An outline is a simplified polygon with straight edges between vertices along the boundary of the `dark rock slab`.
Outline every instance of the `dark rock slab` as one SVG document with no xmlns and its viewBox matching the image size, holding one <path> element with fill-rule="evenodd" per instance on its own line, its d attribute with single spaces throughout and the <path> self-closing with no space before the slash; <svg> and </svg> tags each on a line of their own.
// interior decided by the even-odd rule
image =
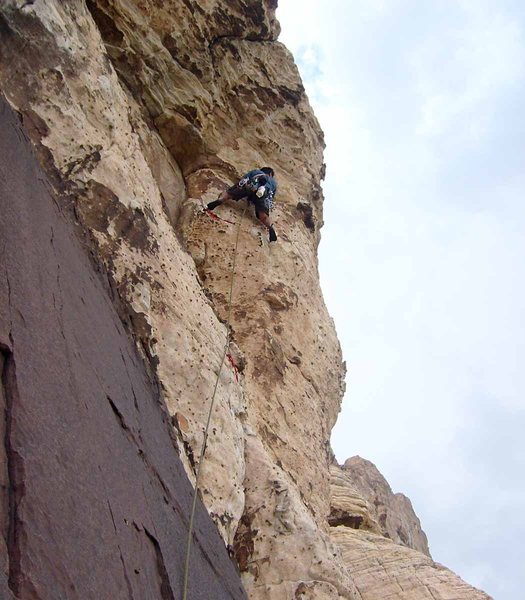
<svg viewBox="0 0 525 600">
<path fill-rule="evenodd" d="M 111 303 L 107 286 L 83 247 L 72 220 L 57 201 L 37 163 L 17 118 L 0 96 L 0 369 L 2 376 L 0 394 L 0 598 L 60 600 L 179 599 L 192 488 L 184 472 L 170 436 L 168 420 L 161 397 Z M 199 502 L 192 562 L 189 599 L 246 599 L 237 572 L 211 519 Z"/>
</svg>

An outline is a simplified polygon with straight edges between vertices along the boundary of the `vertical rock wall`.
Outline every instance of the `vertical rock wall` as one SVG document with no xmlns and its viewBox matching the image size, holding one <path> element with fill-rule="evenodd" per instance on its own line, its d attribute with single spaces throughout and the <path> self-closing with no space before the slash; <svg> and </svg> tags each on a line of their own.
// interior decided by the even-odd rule
<svg viewBox="0 0 525 600">
<path fill-rule="evenodd" d="M 109 287 L 102 271 L 97 273 L 81 245 L 67 209 L 55 198 L 38 166 L 16 116 L 0 96 L 0 238 L 3 244 L 0 265 L 0 404 L 2 432 L 0 490 L 0 596 L 2 600 L 19 599 L 180 599 L 189 509 L 193 492 L 176 450 L 168 415 L 154 378 L 145 367 L 108 296 Z M 189 597 L 195 600 L 212 597 L 227 600 L 246 598 L 239 577 L 212 522 L 201 503 L 198 508 Z"/>
<path fill-rule="evenodd" d="M 171 222 L 162 189 L 181 194 L 176 199 L 180 206 L 184 199 L 184 183 L 177 165 L 163 144 L 156 130 L 142 119 L 141 110 L 120 82 L 105 51 L 97 26 L 84 2 L 38 2 L 18 10 L 13 2 L 3 13 L 3 57 L 2 84 L 10 101 L 20 113 L 64 202 L 72 205 L 80 223 L 89 236 L 93 252 L 108 271 L 114 283 L 115 293 L 125 306 L 141 352 L 160 377 L 166 401 L 175 425 L 180 430 L 179 441 L 189 449 L 183 456 L 191 476 L 193 457 L 198 451 L 209 398 L 226 333 L 202 290 L 191 257 L 183 251 Z M 221 431 L 220 444 L 216 434 L 211 437 L 208 465 L 214 480 L 208 487 L 208 509 L 220 517 L 223 534 L 231 543 L 235 529 L 229 524 L 239 519 L 243 510 L 244 449 L 241 416 L 244 411 L 243 393 L 231 371 L 225 370 L 217 401 L 217 419 Z M 228 455 L 228 463 L 221 458 L 222 453 Z"/>
<path fill-rule="evenodd" d="M 336 565 L 325 519 L 329 509 L 328 438 L 339 407 L 343 375 L 339 345 L 319 291 L 316 252 L 321 222 L 322 137 L 289 52 L 275 40 L 278 30 L 271 7 L 258 2 L 68 2 L 47 1 L 23 6 L 11 1 L 2 10 L 2 86 L 11 103 L 19 111 L 63 200 L 71 203 L 97 257 L 110 274 L 146 360 L 156 369 L 190 475 L 202 440 L 202 429 L 225 335 L 225 301 L 233 243 L 233 227 L 219 225 L 200 212 L 201 200 L 211 198 L 253 164 L 275 164 L 280 186 L 275 218 L 280 241 L 271 249 L 251 213 L 246 215 L 241 226 L 233 325 L 234 352 L 243 369 L 239 383 L 232 368 L 223 368 L 204 475 L 203 497 L 228 543 L 234 542 L 253 597 L 287 597 L 306 580 L 329 590 L 326 597 L 352 596 L 352 583 L 341 563 Z M 241 216 L 239 205 L 222 211 L 236 222 Z M 268 555 L 283 557 L 271 564 Z"/>
</svg>

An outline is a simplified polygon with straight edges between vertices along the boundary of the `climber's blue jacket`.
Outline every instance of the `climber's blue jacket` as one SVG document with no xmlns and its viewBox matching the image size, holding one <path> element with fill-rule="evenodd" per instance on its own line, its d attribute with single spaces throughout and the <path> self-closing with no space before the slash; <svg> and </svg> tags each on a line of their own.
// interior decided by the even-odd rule
<svg viewBox="0 0 525 600">
<path fill-rule="evenodd" d="M 259 187 L 264 186 L 266 189 L 265 197 L 272 201 L 277 191 L 277 184 L 274 178 L 259 169 L 253 169 L 244 175 L 239 182 L 238 186 L 241 187 L 245 185 L 255 192 Z"/>
</svg>

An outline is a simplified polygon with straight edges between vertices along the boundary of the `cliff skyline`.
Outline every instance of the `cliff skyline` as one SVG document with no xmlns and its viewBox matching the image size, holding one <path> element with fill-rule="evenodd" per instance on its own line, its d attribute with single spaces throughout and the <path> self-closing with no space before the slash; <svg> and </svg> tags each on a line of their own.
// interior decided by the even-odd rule
<svg viewBox="0 0 525 600">
<path fill-rule="evenodd" d="M 0 86 L 4 95 L 2 189 L 4 251 L 0 348 L 2 352 L 2 407 L 5 420 L 2 501 L 2 591 L 9 598 L 60 597 L 173 598 L 180 597 L 191 486 L 195 480 L 213 386 L 217 390 L 199 491 L 189 598 L 376 600 L 382 597 L 485 600 L 489 597 L 431 558 L 424 532 L 408 498 L 394 492 L 371 462 L 355 457 L 336 465 L 329 442 L 345 388 L 345 369 L 336 332 L 320 288 L 317 255 L 323 221 L 324 138 L 289 50 L 280 41 L 275 2 L 109 1 L 6 3 L 1 10 Z M 204 207 L 251 168 L 264 165 L 273 165 L 280 187 L 272 214 L 279 237 L 270 245 L 251 209 L 229 200 L 212 216 Z M 227 340 L 228 362 L 221 350 Z"/>
</svg>

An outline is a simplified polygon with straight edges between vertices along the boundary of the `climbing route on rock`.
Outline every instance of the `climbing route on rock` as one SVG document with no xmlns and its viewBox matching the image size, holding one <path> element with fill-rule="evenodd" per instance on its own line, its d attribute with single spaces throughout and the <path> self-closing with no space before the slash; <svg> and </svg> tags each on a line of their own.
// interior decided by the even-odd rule
<svg viewBox="0 0 525 600">
<path fill-rule="evenodd" d="M 231 338 L 231 321 L 236 264 L 239 244 L 239 236 L 244 215 L 246 211 L 247 206 L 246 204 L 237 224 L 235 243 L 232 256 L 232 266 L 231 270 L 226 324 L 226 338 L 209 406 L 208 414 L 204 431 L 204 435 L 197 467 L 194 493 L 189 521 L 184 572 L 183 589 L 182 599 L 187 600 L 193 532 L 195 514 L 202 468 L 205 459 L 206 449 L 212 415 L 221 372 L 226 356 L 232 365 L 236 366 L 231 356 L 228 352 Z M 235 369 L 235 377 L 238 382 L 238 376 L 237 369 Z"/>
</svg>

